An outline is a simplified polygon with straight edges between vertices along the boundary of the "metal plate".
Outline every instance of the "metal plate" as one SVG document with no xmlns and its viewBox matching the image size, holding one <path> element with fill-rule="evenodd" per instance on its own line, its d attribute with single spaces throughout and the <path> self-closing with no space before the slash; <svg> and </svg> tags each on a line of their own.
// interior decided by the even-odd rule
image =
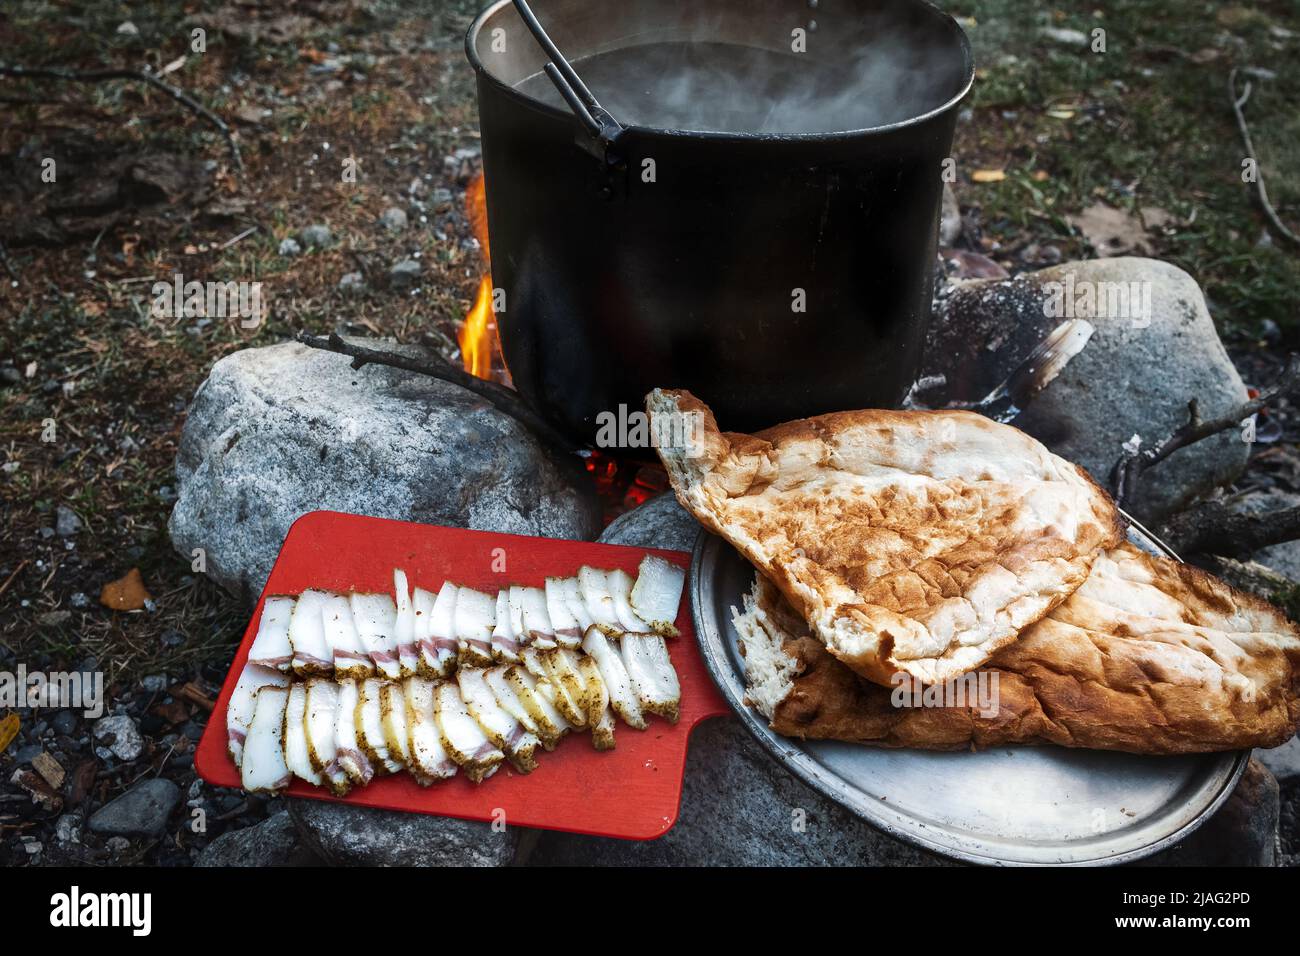
<svg viewBox="0 0 1300 956">
<path fill-rule="evenodd" d="M 877 749 L 848 743 L 789 739 L 773 733 L 760 713 L 744 705 L 745 674 L 730 613 L 753 584 L 754 568 L 723 539 L 703 531 L 694 550 L 689 582 L 692 611 L 704 662 L 740 721 L 775 758 L 813 788 L 885 832 L 936 853 L 968 862 L 995 865 L 1111 865 L 1146 857 L 1188 836 L 1228 797 L 1249 760 L 1250 751 L 1184 756 L 1149 756 L 1054 747 L 1003 747 L 975 753 Z M 1139 547 L 1165 552 L 1154 539 L 1135 530 L 1129 535 Z"/>
</svg>

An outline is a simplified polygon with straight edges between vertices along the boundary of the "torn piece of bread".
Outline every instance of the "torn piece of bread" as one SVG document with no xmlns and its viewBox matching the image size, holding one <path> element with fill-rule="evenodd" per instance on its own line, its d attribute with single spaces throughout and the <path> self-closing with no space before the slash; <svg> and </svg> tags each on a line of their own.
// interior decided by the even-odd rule
<svg viewBox="0 0 1300 956">
<path fill-rule="evenodd" d="M 654 434 L 691 434 L 698 440 L 659 449 L 679 501 L 705 526 L 727 539 L 776 584 L 831 653 L 861 675 L 884 685 L 900 670 L 928 684 L 977 668 L 1070 595 L 1083 582 L 1097 554 L 1123 541 L 1121 517 L 1108 495 L 1083 472 L 1020 431 L 968 412 L 847 411 L 788 423 L 753 436 L 720 432 L 709 409 L 689 392 L 656 390 L 646 398 Z"/>
<path fill-rule="evenodd" d="M 1065 602 L 977 672 L 960 679 L 991 688 L 993 707 L 982 713 L 971 693 L 963 706 L 926 707 L 895 706 L 895 691 L 864 681 L 829 654 L 771 584 L 760 576 L 742 611 L 732 612 L 744 649 L 748 702 L 766 716 L 773 730 L 786 736 L 850 741 L 875 746 L 941 750 L 980 749 L 1009 744 L 1046 744 L 1153 754 L 1176 754 L 1278 746 L 1293 737 L 1300 722 L 1300 635 L 1278 610 L 1192 567 L 1144 553 L 1125 543 L 1098 558 L 1087 581 Z"/>
</svg>

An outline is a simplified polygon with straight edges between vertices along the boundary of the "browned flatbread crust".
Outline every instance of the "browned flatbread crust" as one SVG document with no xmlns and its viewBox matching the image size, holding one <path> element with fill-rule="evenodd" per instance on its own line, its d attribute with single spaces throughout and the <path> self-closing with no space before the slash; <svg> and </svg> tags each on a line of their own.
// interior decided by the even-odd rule
<svg viewBox="0 0 1300 956">
<path fill-rule="evenodd" d="M 691 419 L 701 424 L 693 447 L 659 447 L 678 500 L 707 527 L 726 538 L 772 580 L 835 657 L 869 679 L 885 684 L 900 670 L 930 684 L 977 668 L 1081 586 L 1096 555 L 1123 540 L 1123 525 L 1114 504 L 1087 474 L 1018 430 L 968 412 L 852 411 L 787 423 L 753 436 L 719 431 L 710 410 L 689 392 L 654 390 L 646 400 L 656 435 L 667 429 L 666 423 Z"/>
<path fill-rule="evenodd" d="M 1150 754 L 1177 754 L 1279 746 L 1295 735 L 1300 718 L 1300 640 L 1295 627 L 1269 604 L 1235 590 L 1195 568 L 1144 554 L 1126 543 L 1097 562 L 1088 583 L 971 677 L 989 682 L 996 673 L 996 707 L 990 716 L 980 715 L 973 700 L 960 707 L 896 707 L 892 690 L 864 681 L 828 653 L 771 584 L 759 578 L 756 601 L 742 620 L 751 699 L 779 734 L 794 737 L 841 740 L 883 747 L 940 750 L 983 749 L 996 746 L 1046 744 Z"/>
</svg>

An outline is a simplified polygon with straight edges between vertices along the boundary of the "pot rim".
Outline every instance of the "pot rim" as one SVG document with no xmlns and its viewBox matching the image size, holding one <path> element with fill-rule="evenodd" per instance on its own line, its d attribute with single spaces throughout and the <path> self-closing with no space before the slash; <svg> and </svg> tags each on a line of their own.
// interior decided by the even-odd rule
<svg viewBox="0 0 1300 956">
<path fill-rule="evenodd" d="M 928 0 L 905 0 L 920 7 L 928 8 L 933 16 L 950 21 L 957 34 L 965 64 L 965 79 L 958 91 L 941 105 L 924 113 L 895 123 L 858 129 L 822 132 L 778 133 L 756 133 L 692 130 L 628 124 L 623 129 L 672 137 L 697 138 L 711 141 L 744 143 L 840 141 L 862 137 L 888 134 L 923 124 L 954 109 L 969 93 L 975 77 L 974 59 L 969 36 L 954 17 Z M 511 99 L 558 119 L 577 120 L 572 112 L 523 94 L 491 73 L 476 52 L 476 39 L 487 19 L 503 7 L 513 6 L 512 0 L 496 0 L 478 14 L 467 31 L 465 39 L 465 55 L 478 76 L 486 79 Z"/>
</svg>

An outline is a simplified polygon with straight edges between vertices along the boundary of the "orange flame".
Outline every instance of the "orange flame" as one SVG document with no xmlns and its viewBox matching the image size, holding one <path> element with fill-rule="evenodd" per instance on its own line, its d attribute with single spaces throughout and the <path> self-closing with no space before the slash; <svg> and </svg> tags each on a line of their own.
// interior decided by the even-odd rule
<svg viewBox="0 0 1300 956">
<path fill-rule="evenodd" d="M 458 337 L 464 369 L 477 378 L 493 379 L 493 357 L 500 354 L 499 336 L 492 306 L 493 290 L 490 271 L 480 281 L 476 299 L 459 330 Z M 484 178 L 480 172 L 466 189 L 466 212 L 472 229 L 482 248 L 485 261 L 490 261 Z"/>
<path fill-rule="evenodd" d="M 495 341 L 495 322 L 491 321 L 493 315 L 492 306 L 493 289 L 490 274 L 481 279 L 477 297 L 459 332 L 458 338 L 465 370 L 476 377 L 489 380 L 492 376 L 492 360 Z"/>
<path fill-rule="evenodd" d="M 467 187 L 466 200 L 466 212 L 475 236 L 481 245 L 485 259 L 490 259 L 486 206 L 484 174 L 480 171 Z"/>
</svg>

